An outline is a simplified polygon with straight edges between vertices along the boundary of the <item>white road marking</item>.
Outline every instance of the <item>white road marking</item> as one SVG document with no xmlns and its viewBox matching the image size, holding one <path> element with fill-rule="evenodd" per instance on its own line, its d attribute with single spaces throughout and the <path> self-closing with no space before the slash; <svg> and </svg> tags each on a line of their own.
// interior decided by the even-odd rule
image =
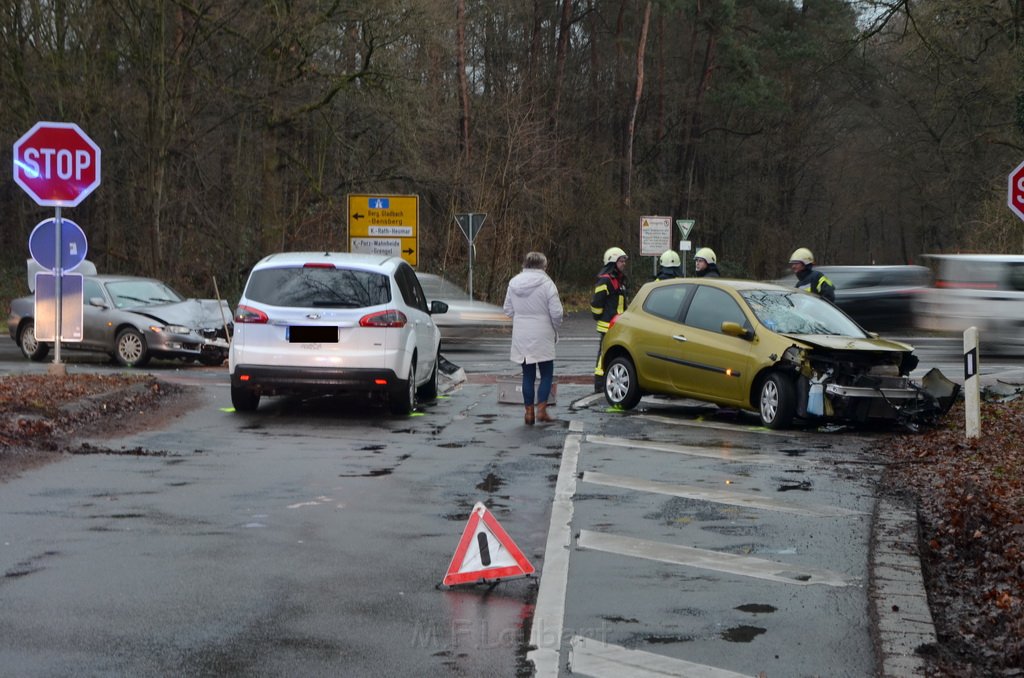
<svg viewBox="0 0 1024 678">
<path fill-rule="evenodd" d="M 815 517 L 838 517 L 856 515 L 863 515 L 865 513 L 837 507 L 798 503 L 773 499 L 751 493 L 698 487 L 672 483 L 586 471 L 582 480 L 588 483 L 687 498 L 723 504 Z"/>
<path fill-rule="evenodd" d="M 838 587 L 849 586 L 856 582 L 840 574 L 827 570 L 726 553 L 585 530 L 581 531 L 576 543 L 579 548 L 588 549 L 664 562 L 771 581 L 802 586 L 819 584 Z"/>
<path fill-rule="evenodd" d="M 749 678 L 750 674 L 741 674 L 709 666 L 663 656 L 643 651 L 630 649 L 579 636 L 573 636 L 570 641 L 571 647 L 569 662 L 569 669 L 573 675 L 583 675 L 595 678 L 620 678 L 625 675 L 634 678 L 663 678 L 670 676 L 681 678 Z"/>
<path fill-rule="evenodd" d="M 568 435 L 563 446 L 563 452 L 556 485 L 536 604 L 531 631 L 530 645 L 535 648 L 527 653 L 527 660 L 534 664 L 537 678 L 559 676 L 559 660 L 562 637 L 570 552 L 572 543 L 571 528 L 573 513 L 573 499 L 576 489 L 577 466 L 581 445 L 581 435 Z"/>
<path fill-rule="evenodd" d="M 666 452 L 733 462 L 756 463 L 777 465 L 782 464 L 799 464 L 808 462 L 797 459 L 773 457 L 767 456 L 758 452 L 739 448 L 728 448 L 719 446 L 711 447 L 702 447 L 656 442 L 592 435 L 587 435 L 587 442 L 605 445 Z"/>
<path fill-rule="evenodd" d="M 769 429 L 763 426 L 734 424 L 711 422 L 660 415 L 643 414 L 639 417 L 660 423 L 691 427 L 713 429 L 734 432 L 742 432 L 776 436 L 792 436 L 797 431 L 784 431 Z"/>
</svg>

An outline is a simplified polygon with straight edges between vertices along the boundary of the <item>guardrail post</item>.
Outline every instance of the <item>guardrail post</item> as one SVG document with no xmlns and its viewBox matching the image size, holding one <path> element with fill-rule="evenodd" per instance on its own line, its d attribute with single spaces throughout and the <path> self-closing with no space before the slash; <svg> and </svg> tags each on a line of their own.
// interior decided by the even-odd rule
<svg viewBox="0 0 1024 678">
<path fill-rule="evenodd" d="M 978 438 L 980 434 L 980 401 L 978 345 L 979 335 L 977 328 L 972 326 L 964 330 L 964 382 L 966 438 Z"/>
</svg>

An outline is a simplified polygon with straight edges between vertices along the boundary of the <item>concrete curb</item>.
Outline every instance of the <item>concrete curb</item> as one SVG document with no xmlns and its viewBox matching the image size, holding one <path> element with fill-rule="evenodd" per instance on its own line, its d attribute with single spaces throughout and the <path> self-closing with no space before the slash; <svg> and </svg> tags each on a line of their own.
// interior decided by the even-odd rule
<svg viewBox="0 0 1024 678">
<path fill-rule="evenodd" d="M 880 675 L 886 678 L 900 678 L 925 676 L 926 662 L 917 649 L 938 642 L 924 584 L 918 547 L 918 526 L 915 511 L 893 499 L 882 497 L 877 503 L 873 518 L 869 602 L 878 636 Z"/>
</svg>

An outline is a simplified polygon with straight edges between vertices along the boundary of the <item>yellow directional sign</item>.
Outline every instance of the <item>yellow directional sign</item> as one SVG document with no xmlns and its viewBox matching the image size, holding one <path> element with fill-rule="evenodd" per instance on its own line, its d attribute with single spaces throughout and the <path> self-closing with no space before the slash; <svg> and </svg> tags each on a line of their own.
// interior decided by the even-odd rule
<svg viewBox="0 0 1024 678">
<path fill-rule="evenodd" d="M 348 221 L 349 251 L 401 257 L 415 268 L 418 261 L 418 195 L 350 194 L 348 198 Z"/>
</svg>

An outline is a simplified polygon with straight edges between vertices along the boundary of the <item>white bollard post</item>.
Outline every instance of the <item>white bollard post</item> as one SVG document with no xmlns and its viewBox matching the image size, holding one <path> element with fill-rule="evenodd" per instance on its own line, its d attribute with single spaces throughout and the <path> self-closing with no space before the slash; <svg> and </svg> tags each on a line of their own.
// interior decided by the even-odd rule
<svg viewBox="0 0 1024 678">
<path fill-rule="evenodd" d="M 966 438 L 978 438 L 980 434 L 980 400 L 978 344 L 979 334 L 976 327 L 971 327 L 964 331 L 964 382 Z"/>
</svg>

